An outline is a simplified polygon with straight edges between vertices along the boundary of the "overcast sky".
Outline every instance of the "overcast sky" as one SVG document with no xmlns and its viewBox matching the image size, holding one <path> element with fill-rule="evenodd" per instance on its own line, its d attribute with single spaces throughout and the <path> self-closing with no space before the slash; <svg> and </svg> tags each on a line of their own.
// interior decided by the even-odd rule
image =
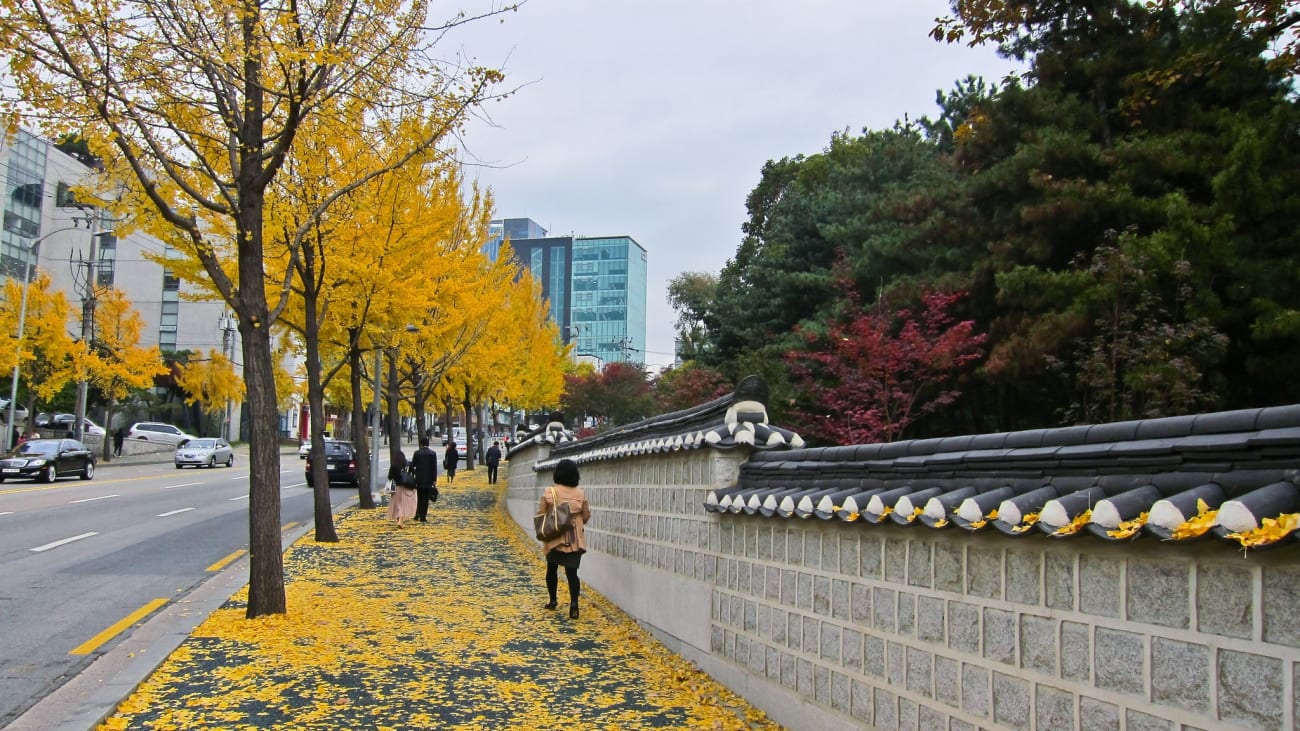
<svg viewBox="0 0 1300 731">
<path fill-rule="evenodd" d="M 736 251 L 746 213 L 744 204 L 766 161 L 823 151 L 835 131 L 887 128 L 902 117 L 936 116 L 935 94 L 971 72 L 999 81 L 1013 66 L 988 49 L 936 43 L 926 34 L 949 8 L 944 0 L 530 0 L 519 11 L 457 31 L 445 41 L 485 65 L 502 68 L 515 95 L 487 107 L 493 123 L 473 122 L 462 139 L 468 159 L 481 161 L 466 174 L 494 191 L 497 218 L 532 218 L 554 235 L 630 235 L 648 251 L 647 343 L 634 343 L 652 369 L 672 362 L 675 314 L 665 300 L 667 282 L 684 271 L 717 273 Z"/>
</svg>

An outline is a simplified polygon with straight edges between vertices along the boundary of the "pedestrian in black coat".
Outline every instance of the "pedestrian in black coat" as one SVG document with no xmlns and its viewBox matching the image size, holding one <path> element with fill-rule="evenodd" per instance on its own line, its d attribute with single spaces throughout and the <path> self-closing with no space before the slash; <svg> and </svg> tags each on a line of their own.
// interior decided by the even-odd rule
<svg viewBox="0 0 1300 731">
<path fill-rule="evenodd" d="M 421 436 L 419 440 L 419 447 L 411 459 L 411 464 L 414 469 L 416 478 L 418 499 L 416 512 L 414 518 L 417 522 L 427 522 L 427 513 L 430 502 L 436 502 L 438 497 L 437 483 L 437 455 L 429 447 L 429 438 Z"/>
<path fill-rule="evenodd" d="M 498 476 L 498 469 L 501 457 L 501 452 L 498 441 L 494 441 L 492 445 L 487 451 L 485 455 L 485 463 L 487 467 L 488 480 L 489 484 L 496 484 Z"/>
<path fill-rule="evenodd" d="M 460 457 L 455 440 L 449 441 L 444 454 L 443 462 L 443 466 L 446 472 L 447 480 L 449 484 L 453 481 Z"/>
</svg>

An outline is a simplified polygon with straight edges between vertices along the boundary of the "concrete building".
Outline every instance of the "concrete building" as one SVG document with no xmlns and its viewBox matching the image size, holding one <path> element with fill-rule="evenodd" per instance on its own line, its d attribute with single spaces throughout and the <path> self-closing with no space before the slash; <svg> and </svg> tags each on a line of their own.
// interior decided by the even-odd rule
<svg viewBox="0 0 1300 731">
<path fill-rule="evenodd" d="M 504 219 L 492 222 L 494 237 L 485 248 L 492 247 L 489 257 L 498 252 L 502 238 L 509 240 L 515 255 L 541 282 L 543 294 L 550 302 L 551 316 L 568 342 L 575 343 L 576 357 L 593 359 L 597 366 L 616 361 L 645 364 L 648 251 L 630 236 L 546 236 L 546 231 L 530 219 Z"/>
<path fill-rule="evenodd" d="M 211 350 L 227 353 L 242 376 L 242 359 L 239 335 L 223 301 L 192 301 L 189 288 L 159 261 L 176 253 L 158 239 L 138 232 L 119 236 L 101 211 L 77 205 L 69 190 L 92 171 L 80 161 L 28 132 L 20 131 L 0 141 L 0 162 L 5 173 L 4 224 L 0 234 L 0 269 L 5 277 L 22 277 L 30 264 L 35 270 L 50 275 L 55 289 L 64 292 L 73 308 L 68 331 L 81 336 L 81 313 L 92 276 L 94 292 L 114 286 L 128 298 L 144 320 L 140 346 L 158 345 L 163 352 L 189 351 L 201 359 Z M 241 404 L 233 403 L 230 409 L 233 439 L 240 440 Z M 86 416 L 100 423 L 103 405 L 90 401 Z M 197 424 L 181 423 L 176 425 L 195 430 Z"/>
</svg>

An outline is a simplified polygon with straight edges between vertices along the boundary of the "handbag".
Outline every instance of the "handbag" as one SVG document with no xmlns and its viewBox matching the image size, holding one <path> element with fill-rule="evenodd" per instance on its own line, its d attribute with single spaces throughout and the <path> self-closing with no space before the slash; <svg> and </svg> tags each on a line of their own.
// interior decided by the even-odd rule
<svg viewBox="0 0 1300 731">
<path fill-rule="evenodd" d="M 418 485 L 414 472 L 409 468 L 401 470 L 398 474 L 397 483 L 403 487 L 411 489 L 416 489 Z"/>
<path fill-rule="evenodd" d="M 537 539 L 543 541 L 549 541 L 562 535 L 571 529 L 573 525 L 571 509 L 568 503 L 557 499 L 554 488 L 550 488 L 551 496 L 551 509 L 535 514 L 534 519 L 535 530 Z"/>
</svg>

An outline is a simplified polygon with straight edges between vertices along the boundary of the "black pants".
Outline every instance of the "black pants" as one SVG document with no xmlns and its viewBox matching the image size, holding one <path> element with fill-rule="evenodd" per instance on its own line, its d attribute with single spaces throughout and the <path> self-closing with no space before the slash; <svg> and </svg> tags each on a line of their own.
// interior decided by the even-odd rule
<svg viewBox="0 0 1300 731">
<path fill-rule="evenodd" d="M 573 552 L 565 552 L 554 549 L 546 555 L 547 564 L 546 581 L 548 595 L 551 601 L 555 603 L 558 586 L 558 570 L 560 566 L 564 566 L 569 592 L 570 604 L 577 604 L 580 591 L 580 584 L 578 573 L 582 553 Z"/>
<path fill-rule="evenodd" d="M 498 472 L 498 464 L 487 464 L 487 475 L 489 484 L 494 484 L 497 482 Z"/>
<path fill-rule="evenodd" d="M 436 487 L 429 487 L 427 488 L 421 488 L 417 489 L 417 508 L 414 517 L 415 520 L 423 522 L 427 520 L 427 514 L 430 502 L 434 495 Z"/>
</svg>

